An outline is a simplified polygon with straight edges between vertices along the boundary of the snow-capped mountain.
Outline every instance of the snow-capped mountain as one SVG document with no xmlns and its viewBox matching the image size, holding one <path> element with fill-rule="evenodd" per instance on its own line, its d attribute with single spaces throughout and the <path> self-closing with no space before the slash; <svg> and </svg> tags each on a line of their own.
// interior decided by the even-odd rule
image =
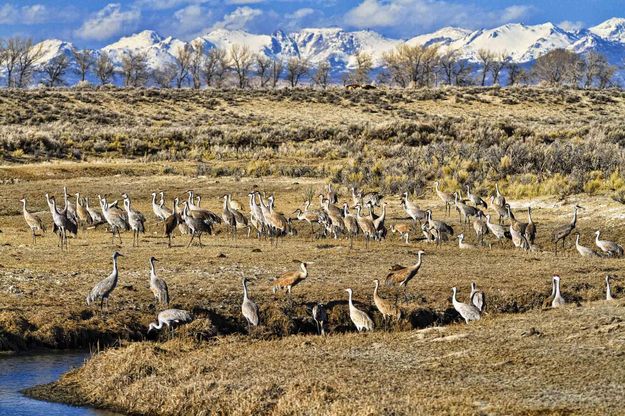
<svg viewBox="0 0 625 416">
<path fill-rule="evenodd" d="M 514 62 L 528 65 L 543 54 L 556 48 L 566 48 L 582 55 L 594 50 L 605 55 L 612 64 L 622 66 L 625 59 L 625 18 L 613 18 L 595 26 L 581 31 L 568 31 L 550 23 L 536 25 L 508 24 L 492 29 L 481 29 L 473 31 L 452 27 L 443 28 L 432 33 L 419 35 L 408 40 L 402 40 L 387 38 L 374 31 L 346 31 L 340 28 L 310 28 L 290 33 L 279 30 L 269 35 L 253 34 L 238 30 L 217 29 L 190 41 L 189 44 L 202 43 L 206 49 L 218 47 L 228 49 L 235 44 L 247 45 L 253 52 L 260 53 L 272 58 L 277 57 L 285 60 L 294 57 L 304 58 L 314 65 L 328 60 L 335 78 L 355 65 L 355 55 L 362 50 L 372 55 L 375 68 L 383 65 L 383 55 L 405 42 L 410 45 L 438 46 L 442 50 L 450 49 L 457 50 L 462 58 L 477 63 L 477 52 L 482 49 L 506 55 Z M 122 38 L 100 50 L 108 52 L 118 66 L 123 55 L 129 51 L 147 53 L 151 69 L 155 69 L 174 61 L 175 51 L 188 43 L 171 37 L 162 37 L 154 31 L 144 31 Z M 72 44 L 51 38 L 40 43 L 45 55 L 37 62 L 41 68 L 54 57 L 62 53 L 71 57 Z M 625 80 L 625 71 L 621 70 L 619 77 Z"/>
</svg>

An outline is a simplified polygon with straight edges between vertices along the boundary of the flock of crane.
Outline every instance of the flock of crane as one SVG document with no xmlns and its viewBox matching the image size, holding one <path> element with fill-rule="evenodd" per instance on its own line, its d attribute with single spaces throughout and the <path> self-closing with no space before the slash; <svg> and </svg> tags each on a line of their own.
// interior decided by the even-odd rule
<svg viewBox="0 0 625 416">
<path fill-rule="evenodd" d="M 190 236 L 188 248 L 196 238 L 201 247 L 203 234 L 212 234 L 216 224 L 225 224 L 233 239 L 237 238 L 237 230 L 244 229 L 249 238 L 253 227 L 257 238 L 270 238 L 275 245 L 280 237 L 297 234 L 293 221 L 308 222 L 313 236 L 332 238 L 349 238 L 351 249 L 354 237 L 363 236 L 367 248 L 371 240 L 379 241 L 387 238 L 386 218 L 387 204 L 378 192 L 363 193 L 351 188 L 351 196 L 356 215 L 350 214 L 350 206 L 346 201 L 339 209 L 337 193 L 329 186 L 319 195 L 320 205 L 318 209 L 311 208 L 312 202 L 308 200 L 289 217 L 276 210 L 274 195 L 268 197 L 257 191 L 248 193 L 249 215 L 244 214 L 241 204 L 228 194 L 223 196 L 223 210 L 221 215 L 201 207 L 201 197 L 190 190 L 181 206 L 179 197 L 174 199 L 172 209 L 166 208 L 163 193 L 152 193 L 152 210 L 157 220 L 161 221 L 170 248 L 175 231 Z M 464 232 L 457 236 L 459 249 L 475 249 L 485 244 L 484 236 L 491 235 L 502 244 L 510 239 L 514 247 L 528 251 L 540 250 L 536 244 L 537 228 L 531 217 L 531 208 L 527 208 L 528 221 L 524 222 L 517 219 L 498 186 L 490 198 L 490 210 L 498 216 L 497 223 L 493 221 L 490 213 L 485 213 L 489 205 L 467 185 L 465 199 L 460 191 L 449 193 L 441 191 L 439 183 L 435 182 L 433 187 L 436 194 L 444 204 L 447 216 L 455 208 L 462 224 L 472 224 L 476 236 L 477 246 L 466 242 Z M 63 207 L 59 207 L 53 196 L 45 195 L 61 250 L 68 250 L 68 235 L 77 235 L 79 228 L 107 226 L 114 245 L 116 234 L 121 245 L 121 232 L 133 231 L 133 246 L 139 246 L 141 234 L 145 232 L 146 217 L 134 208 L 128 194 L 122 194 L 123 209 L 118 206 L 118 201 L 108 202 L 106 198 L 98 195 L 100 211 L 90 207 L 88 198 L 75 193 L 75 202 L 71 201 L 65 187 Z M 389 228 L 408 244 L 412 231 L 420 229 L 423 235 L 420 240 L 438 245 L 448 241 L 454 234 L 454 228 L 444 221 L 433 219 L 431 209 L 422 209 L 410 199 L 407 192 L 401 196 L 401 206 L 413 223 L 394 223 Z M 479 319 L 486 305 L 485 294 L 472 282 L 468 304 L 457 300 L 457 287 L 452 288 L 452 305 L 467 323 Z M 96 284 L 86 298 L 87 304 L 99 301 L 101 313 L 118 281 L 118 258 L 123 255 L 116 251 L 113 255 L 113 270 L 110 275 Z M 420 270 L 425 252 L 420 250 L 415 263 L 406 267 L 398 265 L 392 267 L 385 280 L 385 286 L 406 288 L 408 284 Z M 595 243 L 601 253 L 581 245 L 579 232 L 575 242 L 576 250 L 584 257 L 623 257 L 623 248 L 615 242 L 601 239 L 598 229 L 595 233 Z M 292 288 L 307 279 L 309 263 L 301 262 L 299 270 L 285 273 L 274 279 L 272 291 L 283 290 L 290 296 Z M 148 332 L 192 321 L 189 311 L 178 309 L 165 309 L 158 314 L 157 322 L 149 324 Z M 401 319 L 401 310 L 396 303 L 384 298 L 378 293 L 380 282 L 376 278 L 373 294 L 374 304 L 385 322 L 389 319 Z M 167 283 L 157 276 L 155 266 L 156 259 L 150 257 L 150 287 L 158 304 L 169 305 L 169 295 Z M 259 325 L 258 307 L 250 298 L 247 284 L 249 280 L 242 278 L 243 300 L 240 310 L 249 327 Z M 566 240 L 576 229 L 579 206 L 575 204 L 571 221 L 554 229 L 551 238 L 556 256 L 560 241 L 564 249 Z M 349 315 L 358 331 L 373 330 L 373 322 L 367 313 L 357 308 L 352 301 L 352 289 L 348 288 Z M 27 210 L 27 201 L 21 198 L 24 219 L 31 231 L 34 245 L 39 232 L 46 232 L 46 227 L 40 216 Z M 326 334 L 328 317 L 323 305 L 319 303 L 312 308 L 312 316 L 320 334 Z M 566 303 L 560 292 L 560 276 L 552 276 L 552 294 L 546 301 L 546 306 L 558 307 Z M 610 284 L 612 276 L 606 276 L 606 300 L 613 300 Z M 381 205 L 381 215 L 375 215 L 374 209 Z M 363 208 L 368 208 L 368 215 L 363 214 Z"/>
</svg>

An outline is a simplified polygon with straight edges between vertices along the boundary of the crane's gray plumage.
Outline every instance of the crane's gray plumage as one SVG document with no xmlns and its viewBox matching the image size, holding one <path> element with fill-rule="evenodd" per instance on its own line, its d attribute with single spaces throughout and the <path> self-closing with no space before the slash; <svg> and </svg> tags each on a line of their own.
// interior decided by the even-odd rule
<svg viewBox="0 0 625 416">
<path fill-rule="evenodd" d="M 581 245 L 579 241 L 580 241 L 580 235 L 581 234 L 577 233 L 576 240 L 576 248 L 579 253 L 582 257 L 598 257 L 598 255 L 595 251 L 588 247 Z"/>
<path fill-rule="evenodd" d="M 318 333 L 321 335 L 325 335 L 325 326 L 327 325 L 328 319 L 326 311 L 322 303 L 318 303 L 313 307 L 312 312 L 313 319 L 316 324 Z"/>
<path fill-rule="evenodd" d="M 600 232 L 598 229 L 595 233 L 595 242 L 596 246 L 600 248 L 603 252 L 610 256 L 617 257 L 623 257 L 623 247 L 616 243 L 612 241 L 606 240 L 600 240 Z"/>
<path fill-rule="evenodd" d="M 36 240 L 36 232 L 39 231 L 45 232 L 46 228 L 44 223 L 38 215 L 28 212 L 26 206 L 26 200 L 27 199 L 23 198 L 19 200 L 23 205 L 23 215 L 25 220 L 31 231 L 32 235 L 33 245 L 35 244 Z"/>
<path fill-rule="evenodd" d="M 608 275 L 607 274 L 605 278 L 606 288 L 606 299 L 607 301 L 611 301 L 615 300 L 615 299 L 612 294 L 611 286 L 610 285 L 610 281 L 612 278 L 612 276 Z"/>
<path fill-rule="evenodd" d="M 472 304 L 482 313 L 484 310 L 486 303 L 485 296 L 483 292 L 477 289 L 477 286 L 475 282 L 471 282 L 471 288 L 470 299 Z"/>
<path fill-rule="evenodd" d="M 453 286 L 452 290 L 453 294 L 452 301 L 454 309 L 458 312 L 467 323 L 471 321 L 478 320 L 480 319 L 480 311 L 476 306 L 472 304 L 468 304 L 460 302 L 456 299 L 457 288 Z"/>
<path fill-rule="evenodd" d="M 562 241 L 562 247 L 564 248 L 566 238 L 567 238 L 576 227 L 577 218 L 578 214 L 578 209 L 583 208 L 576 204 L 573 209 L 573 217 L 570 223 L 558 227 L 553 231 L 552 236 L 552 241 L 554 244 L 554 251 L 557 256 L 557 245 L 559 241 Z"/>
<path fill-rule="evenodd" d="M 97 283 L 90 292 L 86 299 L 87 306 L 99 299 L 100 301 L 100 308 L 102 312 L 103 304 L 106 300 L 108 311 L 108 298 L 117 285 L 118 279 L 118 257 L 123 256 L 123 255 L 115 251 L 112 256 L 113 260 L 113 272 L 106 278 Z"/>
<path fill-rule="evenodd" d="M 258 306 L 248 297 L 247 280 L 248 279 L 242 278 L 243 292 L 242 313 L 248 323 L 248 327 L 251 325 L 256 327 L 259 323 Z"/>
<path fill-rule="evenodd" d="M 128 195 L 124 193 L 123 195 L 124 201 L 124 206 L 127 214 L 127 218 L 128 224 L 130 228 L 133 232 L 133 247 L 139 245 L 139 234 L 145 232 L 145 217 L 142 213 L 131 208 L 131 201 Z"/>
<path fill-rule="evenodd" d="M 121 210 L 117 207 L 115 201 L 113 204 L 109 204 L 106 199 L 98 195 L 99 200 L 103 216 L 110 227 L 112 235 L 112 244 L 114 241 L 114 237 L 117 232 L 119 239 L 121 245 L 122 241 L 121 236 L 121 231 L 125 231 L 129 229 L 129 225 L 127 220 L 126 213 Z"/>
<path fill-rule="evenodd" d="M 553 279 L 554 289 L 554 294 L 553 299 L 551 305 L 554 308 L 562 306 L 566 303 L 564 299 L 561 295 L 560 288 L 560 276 L 556 275 L 554 275 L 552 279 Z"/>
<path fill-rule="evenodd" d="M 168 288 L 167 284 L 164 279 L 160 278 L 156 275 L 155 266 L 154 262 L 158 261 L 156 258 L 152 257 L 149 259 L 150 267 L 150 288 L 158 302 L 165 305 L 169 305 L 169 297 Z"/>
<path fill-rule="evenodd" d="M 352 288 L 345 289 L 349 295 L 349 308 L 350 318 L 356 327 L 359 332 L 364 331 L 372 331 L 374 327 L 373 321 L 371 319 L 365 312 L 360 310 L 355 307 L 352 301 Z"/>
<path fill-rule="evenodd" d="M 168 309 L 160 312 L 157 317 L 157 322 L 149 323 L 148 333 L 152 330 L 160 330 L 164 324 L 169 328 L 174 324 L 179 324 L 191 322 L 193 319 L 191 315 L 188 311 L 179 309 Z"/>
</svg>

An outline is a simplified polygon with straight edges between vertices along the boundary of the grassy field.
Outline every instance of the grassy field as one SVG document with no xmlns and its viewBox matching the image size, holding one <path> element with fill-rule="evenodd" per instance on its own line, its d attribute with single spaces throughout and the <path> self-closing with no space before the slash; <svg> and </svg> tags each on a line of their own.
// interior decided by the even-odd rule
<svg viewBox="0 0 625 416">
<path fill-rule="evenodd" d="M 0 167 L 0 351 L 18 351 L 45 348 L 90 348 L 106 350 L 55 384 L 32 391 L 39 397 L 112 408 L 139 414 L 271 413 L 276 414 L 617 414 L 622 389 L 625 310 L 621 302 L 605 303 L 605 274 L 619 274 L 625 259 L 579 257 L 569 238 L 565 252 L 555 257 L 550 238 L 552 229 L 570 221 L 574 203 L 584 206 L 577 225 L 584 245 L 593 246 L 592 233 L 599 228 L 606 239 L 625 242 L 622 170 L 625 166 L 619 136 L 624 99 L 619 92 L 518 89 L 452 89 L 436 91 L 379 91 L 351 94 L 340 91 L 243 92 L 67 91 L 1 92 L 0 108 L 38 108 L 38 118 L 25 111 L 17 119 L 5 111 L 0 126 L 4 163 Z M 520 219 L 526 220 L 525 208 L 530 205 L 538 230 L 538 251 L 526 253 L 487 237 L 488 246 L 472 251 L 459 250 L 456 239 L 439 247 L 415 239 L 422 234 L 415 231 L 407 245 L 393 235 L 368 247 L 358 238 L 350 250 L 348 239 L 314 239 L 307 224 L 296 223 L 297 235 L 283 238 L 276 245 L 241 234 L 233 241 L 222 226 L 199 247 L 185 248 L 189 237 L 177 235 L 170 250 L 150 207 L 150 192 L 164 191 L 168 202 L 192 188 L 202 196 L 202 205 L 220 214 L 223 195 L 229 192 L 247 208 L 247 193 L 253 189 L 275 194 L 277 209 L 289 216 L 311 194 L 316 208 L 324 184 L 334 182 L 343 200 L 351 203 L 350 185 L 383 190 L 389 211 L 386 225 L 408 221 L 400 206 L 399 192 L 416 191 L 415 201 L 476 243 L 472 227 L 464 228 L 455 212 L 448 218 L 430 186 L 437 178 L 448 192 L 470 183 L 486 198 L 498 183 Z M 34 245 L 21 213 L 20 197 L 27 197 L 28 209 L 52 224 L 43 194 L 47 192 L 61 199 L 63 187 L 90 197 L 94 206 L 97 193 L 114 200 L 126 191 L 149 220 L 139 247 L 131 248 L 130 233 L 123 234 L 123 246 L 114 245 L 104 228 L 80 232 L 63 254 L 50 230 Z M 384 279 L 391 265 L 414 263 L 418 249 L 426 252 L 421 270 L 405 291 L 383 287 L 381 295 L 398 301 L 405 318 L 385 328 L 372 300 L 373 279 Z M 149 256 L 158 257 L 157 273 L 169 283 L 172 307 L 190 310 L 196 319 L 169 340 L 166 334 L 146 334 L 160 309 L 149 290 Z M 466 302 L 472 280 L 486 293 L 488 308 L 481 322 L 465 325 L 451 306 L 451 288 L 455 285 Z M 105 316 L 84 301 L 92 286 L 110 273 L 112 251 L 120 250 L 120 279 Z M 294 289 L 291 299 L 271 292 L 271 279 L 284 271 L 297 270 L 297 261 L 311 262 L 309 278 Z M 249 334 L 240 312 L 242 276 L 250 277 L 251 298 L 260 306 L 261 325 Z M 371 314 L 377 328 L 373 334 L 355 334 L 347 308 L 347 287 L 353 288 L 356 305 Z M 562 276 L 563 295 L 569 304 L 562 310 L 544 310 L 553 273 Z M 317 337 L 309 309 L 317 302 L 327 304 L 330 337 Z M 625 283 L 620 278 L 613 282 L 614 297 L 625 298 Z M 99 141 L 121 144 L 99 151 L 93 145 Z M 35 151 L 52 143 L 59 153 Z"/>
</svg>

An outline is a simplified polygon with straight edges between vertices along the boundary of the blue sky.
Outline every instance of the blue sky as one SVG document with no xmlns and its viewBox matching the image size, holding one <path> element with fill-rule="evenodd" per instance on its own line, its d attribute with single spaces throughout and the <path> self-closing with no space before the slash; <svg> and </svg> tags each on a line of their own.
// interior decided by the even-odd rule
<svg viewBox="0 0 625 416">
<path fill-rule="evenodd" d="M 82 47 L 99 47 L 126 35 L 145 29 L 153 29 L 162 34 L 188 39 L 216 28 L 241 29 L 257 33 L 269 33 L 276 29 L 295 30 L 304 27 L 340 26 L 349 29 L 373 29 L 389 37 L 406 38 L 450 25 L 468 28 L 492 27 L 509 22 L 533 24 L 549 21 L 567 28 L 589 27 L 612 17 L 625 17 L 625 0 L 575 0 L 565 1 L 543 0 L 475 0 L 471 1 L 455 0 L 208 0 L 120 0 L 112 2 L 87 0 L 39 0 L 29 1 L 0 2 L 0 37 L 15 35 L 31 36 L 37 40 L 54 37 L 72 41 Z"/>
</svg>

